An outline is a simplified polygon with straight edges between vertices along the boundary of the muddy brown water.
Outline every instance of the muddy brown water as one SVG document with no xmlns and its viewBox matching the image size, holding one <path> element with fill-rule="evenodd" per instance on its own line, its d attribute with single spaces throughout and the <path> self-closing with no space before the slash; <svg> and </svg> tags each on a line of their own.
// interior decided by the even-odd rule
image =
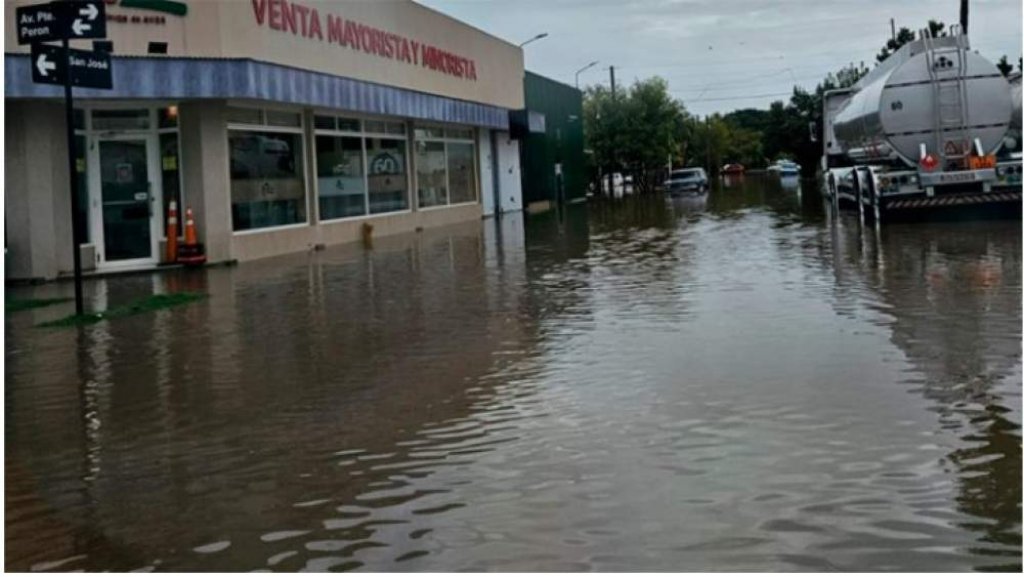
<svg viewBox="0 0 1024 577">
<path fill-rule="evenodd" d="M 529 218 L 518 216 L 376 241 L 372 251 L 347 246 L 200 272 L 111 278 L 86 284 L 91 307 L 115 306 L 155 292 L 199 290 L 211 295 L 200 303 L 76 329 L 39 329 L 32 325 L 70 313 L 68 304 L 5 316 L 5 551 L 8 570 L 851 570 L 961 570 L 1021 567 L 1021 221 L 892 225 L 875 233 L 847 217 L 830 223 L 813 188 L 747 178 L 700 200 L 632 197 Z M 71 294 L 67 283 L 9 290 L 9 297 Z"/>
</svg>

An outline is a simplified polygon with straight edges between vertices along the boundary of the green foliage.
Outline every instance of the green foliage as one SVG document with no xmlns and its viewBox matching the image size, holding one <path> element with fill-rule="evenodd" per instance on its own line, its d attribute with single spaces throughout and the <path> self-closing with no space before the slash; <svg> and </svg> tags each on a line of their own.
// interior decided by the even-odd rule
<svg viewBox="0 0 1024 577">
<path fill-rule="evenodd" d="M 111 309 L 105 312 L 95 313 L 74 314 L 55 320 L 43 323 L 37 326 L 51 328 L 57 328 L 79 326 L 94 324 L 105 320 L 109 320 L 131 316 L 147 312 L 179 306 L 203 299 L 207 295 L 198 293 L 180 292 L 182 293 L 162 294 L 154 295 L 131 304 Z"/>
<path fill-rule="evenodd" d="M 1007 56 L 1004 54 L 996 64 L 996 66 L 1004 77 L 1008 76 L 1012 73 L 1013 69 L 1013 65 L 1009 63 Z"/>
<path fill-rule="evenodd" d="M 768 110 L 746 109 L 731 112 L 723 118 L 732 125 L 760 135 L 760 160 L 754 161 L 748 156 L 746 161 L 726 158 L 724 162 L 739 162 L 749 167 L 759 168 L 782 157 L 794 159 L 807 171 L 813 171 L 817 165 L 821 154 L 821 143 L 816 141 L 818 131 L 822 125 L 823 98 L 826 91 L 853 85 L 870 70 L 862 63 L 851 63 L 835 72 L 828 74 L 812 93 L 796 86 L 788 104 L 781 101 L 772 102 Z"/>
<path fill-rule="evenodd" d="M 896 37 L 888 40 L 876 57 L 877 64 L 887 59 L 891 54 L 895 52 L 904 45 L 914 40 L 916 36 L 914 32 L 907 28 L 901 27 L 897 33 Z"/>
<path fill-rule="evenodd" d="M 605 172 L 627 172 L 633 174 L 635 185 L 642 191 L 649 189 L 652 183 L 647 176 L 650 171 L 663 168 L 671 155 L 675 155 L 686 135 L 686 111 L 680 102 L 669 95 L 666 82 L 659 77 L 634 82 L 630 88 L 613 96 L 609 90 L 600 86 L 588 88 L 585 93 L 583 109 L 585 147 L 591 151 L 593 162 Z"/>
<path fill-rule="evenodd" d="M 913 41 L 917 38 L 916 34 L 908 28 L 902 27 L 898 31 L 895 39 L 891 38 L 888 40 L 876 57 L 877 63 L 881 63 L 901 47 L 906 44 Z M 946 26 L 943 22 L 935 20 L 928 20 L 927 27 L 932 38 L 943 37 L 947 35 Z"/>
<path fill-rule="evenodd" d="M 735 120 L 728 115 L 715 114 L 703 119 L 687 118 L 687 133 L 689 137 L 679 155 L 674 157 L 673 164 L 683 166 L 703 166 L 712 174 L 717 173 L 721 166 L 728 163 L 739 163 L 747 167 L 765 166 L 762 139 L 762 132 Z"/>
</svg>

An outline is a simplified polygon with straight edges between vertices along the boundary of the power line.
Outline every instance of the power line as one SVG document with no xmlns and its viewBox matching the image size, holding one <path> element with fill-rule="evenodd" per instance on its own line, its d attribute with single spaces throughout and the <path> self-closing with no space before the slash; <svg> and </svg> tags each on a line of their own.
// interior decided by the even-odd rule
<svg viewBox="0 0 1024 577">
<path fill-rule="evenodd" d="M 746 100 L 782 96 L 788 96 L 793 93 L 789 91 L 787 92 L 769 93 L 743 96 L 725 97 L 707 98 L 693 99 L 684 101 L 685 104 L 700 102 L 726 101 L 737 100 Z"/>
</svg>

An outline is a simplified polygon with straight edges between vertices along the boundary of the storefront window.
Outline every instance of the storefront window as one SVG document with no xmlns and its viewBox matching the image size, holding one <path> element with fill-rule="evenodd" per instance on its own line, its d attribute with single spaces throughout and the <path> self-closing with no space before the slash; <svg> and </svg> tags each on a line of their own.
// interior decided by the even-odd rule
<svg viewBox="0 0 1024 577">
<path fill-rule="evenodd" d="M 379 120 L 368 120 L 364 122 L 365 127 L 365 131 L 369 133 L 375 133 L 380 134 L 386 132 L 386 122 Z"/>
<path fill-rule="evenodd" d="M 314 118 L 314 128 L 320 130 L 336 130 L 337 124 L 336 118 L 332 116 L 328 116 L 316 115 Z"/>
<path fill-rule="evenodd" d="M 227 121 L 231 123 L 257 125 L 263 124 L 261 112 L 259 109 L 255 109 L 235 107 L 228 107 L 226 115 Z"/>
<path fill-rule="evenodd" d="M 166 107 L 160 108 L 158 112 L 158 127 L 162 129 L 167 128 L 176 128 L 178 125 L 178 105 L 172 105 Z"/>
<path fill-rule="evenodd" d="M 337 128 L 339 131 L 352 132 L 360 132 L 362 127 L 361 121 L 357 119 L 347 118 L 337 118 Z"/>
<path fill-rule="evenodd" d="M 150 109 L 129 109 L 127 110 L 94 110 L 92 113 L 92 129 L 98 131 L 133 130 L 146 130 L 150 128 Z"/>
<path fill-rule="evenodd" d="M 477 201 L 477 189 L 475 165 L 475 146 L 472 129 L 462 128 L 417 127 L 415 131 L 419 206 L 423 208 L 473 202 Z"/>
<path fill-rule="evenodd" d="M 302 134 L 232 130 L 229 133 L 232 215 L 234 231 L 238 231 L 281 226 L 306 222 L 305 193 L 303 179 Z"/>
<path fill-rule="evenodd" d="M 265 112 L 266 116 L 266 124 L 272 126 L 295 127 L 301 127 L 301 114 L 292 112 L 273 111 L 269 110 Z"/>
<path fill-rule="evenodd" d="M 159 134 L 160 162 L 163 196 L 163 223 L 168 221 L 170 201 L 175 201 L 179 217 L 178 224 L 178 235 L 182 237 L 184 227 L 182 217 L 184 210 L 182 206 L 181 197 L 178 132 L 167 132 Z"/>
<path fill-rule="evenodd" d="M 472 202 L 476 200 L 474 160 L 474 145 L 470 143 L 451 142 L 447 144 L 448 166 L 448 180 L 451 204 Z"/>
<path fill-rule="evenodd" d="M 319 219 L 325 220 L 362 215 L 366 214 L 366 187 L 363 166 L 363 154 L 362 139 L 357 137 L 316 136 L 317 160 L 317 177 L 319 205 Z"/>
<path fill-rule="evenodd" d="M 417 193 L 419 207 L 428 207 L 444 205 L 448 204 L 448 198 L 446 177 L 445 142 L 416 141 Z"/>
<path fill-rule="evenodd" d="M 385 213 L 406 210 L 409 204 L 408 196 L 409 182 L 407 171 L 407 141 L 404 137 L 406 124 L 400 121 L 366 120 L 318 115 L 313 119 L 317 127 L 315 142 L 317 150 L 317 192 L 321 220 Z M 381 137 L 376 134 L 396 134 L 398 137 Z"/>
<path fill-rule="evenodd" d="M 408 182 L 406 170 L 406 140 L 378 138 L 366 138 L 370 212 L 375 214 L 403 210 L 407 209 L 407 198 Z"/>
</svg>

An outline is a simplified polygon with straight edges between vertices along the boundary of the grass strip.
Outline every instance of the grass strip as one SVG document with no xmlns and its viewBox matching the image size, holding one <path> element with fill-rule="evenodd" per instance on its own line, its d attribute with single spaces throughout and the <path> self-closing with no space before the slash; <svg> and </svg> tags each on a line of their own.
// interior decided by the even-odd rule
<svg viewBox="0 0 1024 577">
<path fill-rule="evenodd" d="M 45 298 L 43 299 L 10 299 L 5 301 L 5 312 L 9 313 L 35 309 L 71 301 L 73 299 L 67 298 Z"/>
<path fill-rule="evenodd" d="M 50 328 L 59 328 L 90 325 L 103 321 L 132 316 L 148 312 L 180 306 L 206 298 L 207 294 L 182 292 L 178 293 L 153 295 L 139 301 L 123 306 L 96 313 L 87 313 L 80 315 L 74 314 L 58 319 L 42 323 L 36 326 Z"/>
</svg>

